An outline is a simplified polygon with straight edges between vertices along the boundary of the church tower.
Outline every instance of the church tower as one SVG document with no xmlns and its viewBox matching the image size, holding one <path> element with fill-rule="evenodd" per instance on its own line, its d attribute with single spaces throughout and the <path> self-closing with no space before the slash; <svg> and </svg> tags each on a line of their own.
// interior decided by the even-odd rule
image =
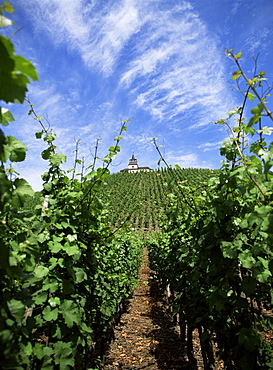
<svg viewBox="0 0 273 370">
<path fill-rule="evenodd" d="M 154 171 L 150 168 L 146 166 L 147 167 L 139 167 L 137 161 L 137 160 L 134 155 L 133 153 L 131 158 L 128 164 L 128 168 L 124 169 L 123 169 L 119 172 L 127 172 L 131 173 L 144 172 L 150 172 Z"/>
<path fill-rule="evenodd" d="M 134 154 L 133 154 L 131 159 L 129 161 L 128 168 L 128 172 L 132 173 L 137 172 L 138 172 L 138 165 L 137 160 L 134 156 Z"/>
</svg>

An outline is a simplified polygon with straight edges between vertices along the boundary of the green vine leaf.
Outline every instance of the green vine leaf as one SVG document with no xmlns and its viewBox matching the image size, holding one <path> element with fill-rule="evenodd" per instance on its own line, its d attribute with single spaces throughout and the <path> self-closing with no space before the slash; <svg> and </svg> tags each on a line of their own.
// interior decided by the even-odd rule
<svg viewBox="0 0 273 370">
<path fill-rule="evenodd" d="M 1 108 L 0 106 L 0 123 L 4 126 L 8 126 L 10 121 L 11 122 L 14 121 L 14 118 L 12 114 L 8 109 L 4 108 Z"/>
<path fill-rule="evenodd" d="M 19 71 L 30 78 L 34 81 L 38 81 L 38 75 L 36 69 L 30 61 L 21 56 L 15 55 L 14 54 L 13 59 L 15 62 L 15 70 L 18 71 Z"/>
<path fill-rule="evenodd" d="M 49 268 L 41 265 L 39 265 L 34 271 L 35 276 L 39 279 L 41 279 L 47 276 L 49 272 Z"/>
<path fill-rule="evenodd" d="M 7 159 L 8 159 L 13 162 L 20 162 L 24 161 L 26 156 L 27 148 L 24 143 L 23 143 L 16 138 L 12 136 L 7 136 L 6 139 L 6 151 Z"/>
<path fill-rule="evenodd" d="M 23 303 L 20 300 L 12 299 L 11 300 L 7 302 L 8 307 L 10 312 L 12 316 L 16 321 L 16 322 L 20 327 L 22 324 L 22 322 L 24 317 L 25 311 L 25 307 Z"/>
<path fill-rule="evenodd" d="M 247 97 L 250 101 L 254 102 L 254 100 L 256 96 L 257 95 L 255 95 L 250 92 L 247 93 Z"/>
<path fill-rule="evenodd" d="M 235 56 L 234 54 L 234 59 L 237 60 L 241 58 L 242 54 L 242 52 L 237 53 Z"/>
<path fill-rule="evenodd" d="M 51 144 L 55 139 L 56 141 L 56 134 L 52 132 L 51 133 L 47 133 L 44 138 L 44 141 L 48 143 L 49 144 Z M 44 117 L 37 117 L 38 120 L 40 120 Z"/>
<path fill-rule="evenodd" d="M 37 139 L 41 139 L 44 132 L 45 131 L 39 131 L 41 132 L 36 132 L 35 135 Z"/>
<path fill-rule="evenodd" d="M 240 70 L 233 72 L 231 79 L 234 80 L 239 79 L 237 78 L 241 77 L 242 74 Z"/>
<path fill-rule="evenodd" d="M 55 352 L 55 363 L 59 365 L 60 366 L 60 370 L 66 370 L 71 368 L 74 367 L 73 350 L 71 347 L 70 343 L 60 341 L 55 344 L 54 348 Z"/>
<path fill-rule="evenodd" d="M 11 102 L 14 103 L 23 103 L 24 101 L 27 90 L 27 84 L 30 82 L 28 77 L 36 79 L 35 68 L 31 63 L 23 63 L 21 58 L 15 59 L 18 57 L 14 55 L 14 49 L 13 45 L 10 40 L 0 35 L 0 52 L 1 56 L 0 63 L 0 100 L 3 100 L 7 103 Z M 17 67 L 16 64 L 16 59 L 17 61 Z"/>
<path fill-rule="evenodd" d="M 5 11 L 10 14 L 12 14 L 14 11 L 14 9 L 12 5 L 7 1 L 3 1 L 3 7 L 2 5 L 3 11 Z"/>
<path fill-rule="evenodd" d="M 17 178 L 14 182 L 14 186 L 15 188 L 13 192 L 12 203 L 13 206 L 18 208 L 23 206 L 26 201 L 28 196 L 33 196 L 34 194 L 34 192 L 32 188 L 26 180 Z"/>
<path fill-rule="evenodd" d="M 50 157 L 50 163 L 52 166 L 53 167 L 58 167 L 64 162 L 66 162 L 66 156 L 62 154 L 58 153 L 53 155 Z"/>
<path fill-rule="evenodd" d="M 58 297 L 50 297 L 48 301 L 48 303 L 49 303 L 51 307 L 55 307 L 60 305 L 60 298 Z"/>
<path fill-rule="evenodd" d="M 70 329 L 72 327 L 74 323 L 76 324 L 80 324 L 81 320 L 81 316 L 79 313 L 77 305 L 72 301 L 70 300 L 65 300 L 60 306 L 63 317 L 66 324 Z"/>
<path fill-rule="evenodd" d="M 46 306 L 43 311 L 42 313 L 45 320 L 48 321 L 55 321 L 57 320 L 58 314 L 59 313 L 58 308 L 56 308 L 52 310 L 51 309 L 49 306 Z"/>
<path fill-rule="evenodd" d="M 44 349 L 43 345 L 40 343 L 35 343 L 35 345 L 33 349 L 33 353 L 35 357 L 36 357 L 40 360 L 44 357 L 44 353 L 43 349 Z"/>
<path fill-rule="evenodd" d="M 0 28 L 4 28 L 5 27 L 10 26 L 14 23 L 11 20 L 4 16 L 0 14 Z"/>
<path fill-rule="evenodd" d="M 43 151 L 42 151 L 41 155 L 44 160 L 48 160 L 53 153 L 53 151 L 52 147 L 50 147 L 46 149 Z"/>
<path fill-rule="evenodd" d="M 273 127 L 263 126 L 261 130 L 257 130 L 257 132 L 262 134 L 265 135 L 271 135 L 273 130 Z"/>
<path fill-rule="evenodd" d="M 43 292 L 38 294 L 34 297 L 33 298 L 33 299 L 35 303 L 35 304 L 40 305 L 44 303 L 48 298 L 48 292 Z"/>
</svg>

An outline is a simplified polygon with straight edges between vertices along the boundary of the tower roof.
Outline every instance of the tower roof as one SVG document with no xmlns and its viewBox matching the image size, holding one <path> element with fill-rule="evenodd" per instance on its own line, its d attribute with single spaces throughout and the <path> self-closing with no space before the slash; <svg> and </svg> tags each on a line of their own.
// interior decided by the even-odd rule
<svg viewBox="0 0 273 370">
<path fill-rule="evenodd" d="M 137 160 L 134 155 L 133 153 L 132 156 L 132 157 L 129 161 L 129 165 L 133 165 L 131 164 L 136 165 L 137 165 Z"/>
</svg>

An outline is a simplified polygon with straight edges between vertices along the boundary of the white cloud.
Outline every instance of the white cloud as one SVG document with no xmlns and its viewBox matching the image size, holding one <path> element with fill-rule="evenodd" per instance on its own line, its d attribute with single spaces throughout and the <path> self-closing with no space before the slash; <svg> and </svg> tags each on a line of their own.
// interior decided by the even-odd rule
<svg viewBox="0 0 273 370">
<path fill-rule="evenodd" d="M 164 157 L 167 163 L 173 165 L 177 164 L 178 165 L 182 168 L 213 168 L 213 167 L 212 163 L 211 163 L 206 160 L 202 159 L 198 153 L 178 154 L 171 152 L 167 153 L 166 153 L 165 157 Z"/>
<path fill-rule="evenodd" d="M 167 154 L 169 153 L 166 154 L 166 159 L 167 163 L 176 164 L 177 164 L 181 167 L 185 168 L 186 167 L 197 167 L 198 163 L 198 156 L 195 154 L 193 153 L 182 155 Z"/>
<path fill-rule="evenodd" d="M 249 55 L 253 54 L 253 56 L 258 53 L 262 50 L 266 50 L 270 46 L 271 42 L 271 38 L 269 37 L 270 33 L 271 33 L 269 29 L 265 27 L 262 27 L 258 30 L 254 30 L 254 32 L 248 37 L 247 38 L 245 42 L 246 46 L 246 49 Z"/>
<path fill-rule="evenodd" d="M 152 0 L 144 2 L 132 0 L 108 1 L 102 4 L 96 1 L 90 3 L 85 0 L 46 0 L 38 3 L 33 0 L 29 0 L 27 4 L 29 13 L 39 30 L 50 34 L 55 43 L 63 43 L 70 49 L 78 51 L 86 64 L 92 71 L 97 70 L 105 76 L 114 75 L 118 79 L 120 74 L 119 85 L 121 89 L 128 89 L 133 103 L 146 110 L 155 118 L 161 120 L 171 120 L 175 131 L 174 120 L 180 121 L 180 115 L 190 109 L 195 109 L 202 113 L 197 115 L 195 125 L 203 125 L 220 118 L 224 112 L 230 108 L 230 100 L 226 94 L 227 87 L 223 81 L 224 68 L 221 53 L 218 49 L 217 38 L 209 35 L 206 25 L 202 21 L 190 2 L 184 2 L 171 8 Z"/>
<path fill-rule="evenodd" d="M 69 42 L 72 47 L 76 47 L 78 41 L 83 41 L 87 42 L 89 35 L 89 25 L 85 18 L 84 6 L 84 2 L 81 0 L 76 1 L 72 0 L 46 0 L 38 3 L 35 1 L 30 0 L 24 5 L 35 23 L 38 30 L 47 30 L 56 43 Z"/>
<path fill-rule="evenodd" d="M 198 146 L 198 149 L 202 149 L 204 153 L 205 152 L 213 150 L 219 149 L 225 139 L 223 139 L 223 140 L 215 142 L 207 142 L 202 144 Z"/>
<path fill-rule="evenodd" d="M 140 20 L 139 20 L 137 8 L 134 6 L 134 2 L 130 0 L 124 0 L 119 6 L 113 7 L 106 16 L 101 18 L 101 28 L 98 35 L 92 35 L 90 45 L 86 44 L 85 48 L 83 49 L 84 53 L 83 58 L 88 66 L 96 66 L 99 62 L 102 67 L 102 71 L 107 74 L 111 72 L 113 67 L 120 52 L 133 33 L 136 33 L 139 29 Z M 92 37 L 97 36 L 95 39 Z"/>
<path fill-rule="evenodd" d="M 117 2 L 111 2 L 109 1 L 104 4 L 94 2 L 90 4 L 87 0 L 46 0 L 42 2 L 37 2 L 33 0 L 29 0 L 26 5 L 29 15 L 32 19 L 38 31 L 48 33 L 56 44 L 66 44 L 69 49 L 73 50 L 77 50 L 88 67 L 93 68 L 102 72 L 107 75 L 111 74 L 115 64 L 122 50 L 132 35 L 138 32 L 144 19 L 140 19 L 137 3 L 133 0 L 124 0 Z"/>
<path fill-rule="evenodd" d="M 232 106 L 232 99 L 227 91 L 227 86 L 224 79 L 224 61 L 218 49 L 217 39 L 208 34 L 206 27 L 201 21 L 190 6 L 176 11 L 159 13 L 161 18 L 150 17 L 146 25 L 146 30 L 137 46 L 134 56 L 120 80 L 120 85 L 128 88 L 133 100 L 142 108 L 146 110 L 155 118 L 165 122 L 172 121 L 172 130 L 177 130 L 177 126 L 181 123 L 181 115 L 190 110 L 196 110 L 196 120 L 187 125 L 193 127 L 205 125 L 222 117 L 225 112 Z M 177 125 L 173 125 L 176 120 Z"/>
<path fill-rule="evenodd" d="M 231 7 L 231 14 L 234 15 L 235 15 L 242 4 L 242 1 L 241 0 L 237 0 L 235 1 L 234 1 Z"/>
<path fill-rule="evenodd" d="M 140 59 L 132 61 L 130 70 L 126 71 L 123 75 L 120 81 L 122 85 L 123 84 L 130 85 L 134 80 L 138 76 L 142 76 L 152 72 L 156 69 L 156 66 L 160 63 L 166 58 L 168 59 L 168 57 L 173 51 L 174 46 L 166 44 L 160 48 L 156 49 L 148 50 L 145 54 L 141 55 Z"/>
</svg>

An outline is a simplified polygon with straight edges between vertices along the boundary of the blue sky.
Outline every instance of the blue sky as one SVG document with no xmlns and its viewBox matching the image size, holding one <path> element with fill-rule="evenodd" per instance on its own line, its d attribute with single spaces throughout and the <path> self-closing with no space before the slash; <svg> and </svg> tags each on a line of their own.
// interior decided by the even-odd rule
<svg viewBox="0 0 273 370">
<path fill-rule="evenodd" d="M 92 164 L 95 139 L 100 138 L 99 156 L 105 155 L 124 119 L 132 119 L 121 142 L 121 150 L 110 169 L 113 174 L 126 167 L 133 152 L 140 166 L 157 168 L 158 156 L 150 142 L 152 137 L 157 137 L 168 164 L 178 164 L 182 167 L 217 168 L 221 167 L 219 147 L 228 134 L 223 127 L 212 123 L 217 120 L 226 117 L 227 112 L 241 104 L 242 96 L 232 88 L 230 77 L 236 66 L 224 56 L 225 49 L 230 48 L 243 52 L 242 64 L 247 73 L 252 73 L 253 60 L 260 52 L 257 69 L 266 71 L 269 83 L 273 81 L 273 0 L 167 0 L 10 0 L 16 11 L 10 16 L 15 24 L 4 31 L 8 35 L 23 27 L 13 38 L 17 54 L 25 56 L 36 66 L 40 80 L 29 85 L 28 95 L 38 114 L 47 118 L 58 137 L 57 142 L 58 151 L 68 156 L 66 168 L 72 168 L 76 140 L 81 140 L 79 158 L 84 157 L 86 164 Z M 47 163 L 40 158 L 40 152 L 46 147 L 42 140 L 35 140 L 35 132 L 40 131 L 39 124 L 28 115 L 28 105 L 9 105 L 16 121 L 5 129 L 5 134 L 15 136 L 28 146 L 27 161 L 16 165 L 16 170 L 29 181 L 35 190 L 40 190 L 42 182 L 39 176 L 47 169 Z"/>
</svg>

